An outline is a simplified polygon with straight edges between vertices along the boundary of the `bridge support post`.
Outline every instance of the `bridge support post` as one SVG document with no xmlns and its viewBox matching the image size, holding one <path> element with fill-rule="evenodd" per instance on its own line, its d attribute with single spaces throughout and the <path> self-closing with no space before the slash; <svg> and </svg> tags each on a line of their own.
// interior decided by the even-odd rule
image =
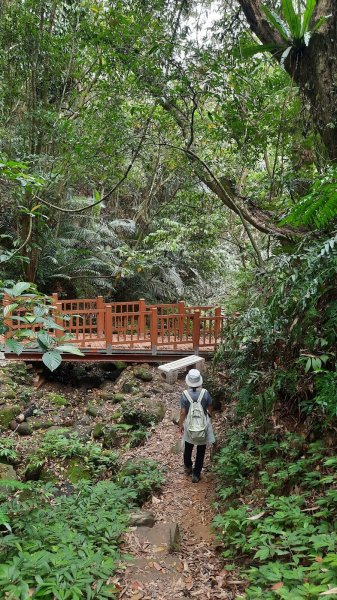
<svg viewBox="0 0 337 600">
<path fill-rule="evenodd" d="M 157 308 L 151 308 L 150 334 L 151 348 L 152 354 L 157 354 L 158 331 L 158 312 Z"/>
<path fill-rule="evenodd" d="M 110 304 L 106 304 L 105 307 L 105 333 L 106 349 L 107 353 L 111 354 L 112 352 L 112 305 Z"/>
<path fill-rule="evenodd" d="M 141 298 L 140 300 L 139 298 L 139 306 L 138 327 L 138 334 L 140 339 L 145 339 L 145 316 L 146 310 L 145 299 Z"/>
<path fill-rule="evenodd" d="M 181 341 L 183 337 L 184 327 L 185 308 L 185 304 L 184 301 L 178 301 L 178 328 L 179 338 Z"/>
<path fill-rule="evenodd" d="M 215 342 L 216 344 L 219 337 L 220 337 L 221 331 L 221 307 L 219 306 L 218 305 L 215 309 L 215 321 L 214 332 Z"/>
<path fill-rule="evenodd" d="M 194 312 L 193 319 L 192 341 L 194 354 L 197 355 L 199 354 L 200 332 L 200 311 L 198 310 Z"/>
<path fill-rule="evenodd" d="M 98 336 L 103 336 L 104 332 L 104 303 L 103 296 L 98 296 L 96 301 L 97 313 L 97 332 Z"/>
</svg>

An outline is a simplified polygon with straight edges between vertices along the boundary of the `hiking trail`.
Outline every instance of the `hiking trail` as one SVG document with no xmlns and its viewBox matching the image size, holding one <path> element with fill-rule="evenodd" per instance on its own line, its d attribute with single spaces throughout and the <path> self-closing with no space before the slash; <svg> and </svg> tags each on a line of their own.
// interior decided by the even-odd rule
<svg viewBox="0 0 337 600">
<path fill-rule="evenodd" d="M 150 511 L 154 514 L 156 524 L 152 527 L 131 527 L 123 539 L 123 551 L 132 559 L 122 566 L 114 580 L 120 590 L 119 600 L 177 600 L 183 598 L 195 598 L 215 600 L 236 598 L 239 581 L 235 580 L 232 573 L 224 569 L 224 563 L 216 549 L 217 543 L 211 528 L 211 523 L 214 513 L 212 507 L 215 497 L 215 483 L 210 466 L 210 449 L 206 451 L 205 461 L 200 482 L 194 485 L 184 471 L 182 451 L 177 451 L 176 445 L 182 437 L 172 419 L 178 414 L 180 393 L 185 387 L 183 381 L 178 380 L 169 394 L 164 394 L 161 400 L 166 404 L 166 413 L 162 422 L 158 424 L 144 446 L 128 451 L 123 457 L 132 459 L 147 458 L 157 460 L 166 470 L 166 482 L 160 493 L 145 504 L 142 509 Z M 223 413 L 215 413 L 213 419 L 215 433 L 222 428 L 225 417 Z"/>
</svg>

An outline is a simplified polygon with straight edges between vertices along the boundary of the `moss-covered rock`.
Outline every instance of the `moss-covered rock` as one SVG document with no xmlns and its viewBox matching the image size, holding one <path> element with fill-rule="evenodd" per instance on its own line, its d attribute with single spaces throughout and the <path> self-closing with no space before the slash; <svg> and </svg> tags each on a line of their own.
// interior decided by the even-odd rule
<svg viewBox="0 0 337 600">
<path fill-rule="evenodd" d="M 48 393 L 46 397 L 47 400 L 51 403 L 61 407 L 63 406 L 67 406 L 69 405 L 69 401 L 62 395 L 54 393 Z"/>
<path fill-rule="evenodd" d="M 103 429 L 103 447 L 106 449 L 110 449 L 118 446 L 120 441 L 119 438 L 118 431 L 114 428 L 110 426 L 105 426 Z"/>
<path fill-rule="evenodd" d="M 47 421 L 37 419 L 35 420 L 30 420 L 30 426 L 31 426 L 33 430 L 43 429 L 47 429 L 53 426 L 54 426 L 54 422 L 51 420 L 45 420 Z"/>
<path fill-rule="evenodd" d="M 141 398 L 139 399 L 131 399 L 123 402 L 121 406 L 122 410 L 122 418 L 125 423 L 133 425 L 143 425 L 148 426 L 153 423 L 157 423 L 161 421 L 165 414 L 165 407 L 163 403 L 159 401 L 154 401 L 147 398 Z"/>
<path fill-rule="evenodd" d="M 126 369 L 128 365 L 127 364 L 126 362 L 122 361 L 114 361 L 113 363 L 118 370 L 122 371 Z"/>
<path fill-rule="evenodd" d="M 82 480 L 90 480 L 90 469 L 77 459 L 74 458 L 69 461 L 66 471 L 66 476 L 68 480 L 72 483 L 77 483 Z"/>
<path fill-rule="evenodd" d="M 132 393 L 137 389 L 133 381 L 124 381 L 122 385 L 122 391 L 127 394 Z"/>
<path fill-rule="evenodd" d="M 25 362 L 21 361 L 14 361 L 8 363 L 5 368 L 6 374 L 13 382 L 24 385 L 29 385 L 33 383 L 33 373 L 32 369 L 27 366 Z"/>
<path fill-rule="evenodd" d="M 104 433 L 104 427 L 103 423 L 96 423 L 96 424 L 92 432 L 92 435 L 94 439 L 99 439 L 103 437 Z"/>
<path fill-rule="evenodd" d="M 146 382 L 152 381 L 153 377 L 152 373 L 148 370 L 144 368 L 138 368 L 134 370 L 134 374 L 136 378 Z"/>
<path fill-rule="evenodd" d="M 10 465 L 6 463 L 0 463 L 0 481 L 17 481 L 18 478 L 15 469 Z M 0 492 L 1 496 L 6 496 L 11 492 L 11 488 L 10 487 L 3 484 L 4 485 L 0 485 Z"/>
<path fill-rule="evenodd" d="M 16 431 L 19 435 L 24 436 L 28 436 L 32 434 L 33 432 L 32 428 L 30 426 L 27 422 L 22 422 L 24 423 L 21 423 L 17 426 Z"/>
<path fill-rule="evenodd" d="M 15 405 L 9 406 L 7 405 L 0 408 L 0 427 L 4 429 L 8 429 L 12 420 L 14 420 L 16 416 L 20 414 L 21 410 L 20 406 Z"/>
<path fill-rule="evenodd" d="M 97 406 L 89 405 L 88 405 L 86 409 L 86 414 L 93 417 L 97 417 L 99 410 Z"/>
</svg>

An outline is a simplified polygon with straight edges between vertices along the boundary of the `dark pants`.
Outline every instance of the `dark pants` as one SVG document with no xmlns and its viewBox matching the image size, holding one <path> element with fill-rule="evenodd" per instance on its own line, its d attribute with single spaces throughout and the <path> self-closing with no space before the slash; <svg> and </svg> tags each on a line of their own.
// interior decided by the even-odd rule
<svg viewBox="0 0 337 600">
<path fill-rule="evenodd" d="M 193 471 L 194 474 L 199 477 L 203 466 L 206 448 L 206 445 L 197 445 L 196 459 Z M 185 441 L 184 456 L 184 465 L 188 468 L 192 468 L 192 461 L 191 459 L 193 447 L 194 445 L 189 443 Z"/>
</svg>

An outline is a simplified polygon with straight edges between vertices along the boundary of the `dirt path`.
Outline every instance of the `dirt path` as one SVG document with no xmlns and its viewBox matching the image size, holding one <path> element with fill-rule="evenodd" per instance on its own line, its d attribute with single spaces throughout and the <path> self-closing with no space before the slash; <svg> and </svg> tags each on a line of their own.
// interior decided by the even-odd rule
<svg viewBox="0 0 337 600">
<path fill-rule="evenodd" d="M 177 426 L 172 423 L 172 414 L 177 412 L 180 388 L 184 389 L 183 382 L 178 382 L 174 388 L 174 393 L 166 394 L 164 400 L 167 406 L 165 418 L 157 427 L 145 445 L 127 453 L 127 458 L 150 458 L 159 461 L 166 469 L 166 483 L 161 493 L 142 508 L 153 511 L 156 521 L 155 530 L 151 531 L 143 528 L 132 528 L 125 537 L 124 548 L 127 553 L 132 556 L 132 561 L 119 575 L 118 582 L 121 587 L 120 599 L 145 600 L 177 600 L 183 598 L 215 599 L 235 599 L 235 581 L 231 581 L 231 573 L 223 569 L 223 564 L 216 550 L 216 544 L 210 525 L 213 516 L 212 505 L 214 498 L 214 480 L 210 470 L 210 454 L 207 450 L 201 482 L 192 485 L 191 478 L 186 476 L 183 468 L 182 453 L 177 454 L 173 453 L 173 447 L 180 438 Z M 173 551 L 162 541 L 178 524 L 181 540 L 177 550 Z M 213 425 L 216 433 L 224 418 L 219 414 L 214 417 Z"/>
</svg>

